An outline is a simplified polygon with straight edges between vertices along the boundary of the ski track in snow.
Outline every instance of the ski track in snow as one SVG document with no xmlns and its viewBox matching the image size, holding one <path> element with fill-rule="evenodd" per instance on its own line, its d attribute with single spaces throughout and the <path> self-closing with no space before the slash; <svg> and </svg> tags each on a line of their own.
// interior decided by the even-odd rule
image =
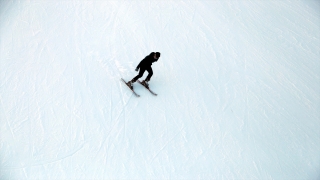
<svg viewBox="0 0 320 180">
<path fill-rule="evenodd" d="M 0 179 L 238 179 L 319 179 L 320 124 L 319 69 L 320 45 L 320 4 L 316 1 L 200 1 L 76 1 L 6 1 L 0 3 L 1 26 L 0 73 L 0 123 Z M 131 80 L 136 74 L 135 67 L 151 51 L 161 51 L 161 59 L 153 65 L 154 74 L 149 86 L 158 96 L 154 96 L 138 83 L 134 84 L 135 91 L 142 97 L 136 98 L 120 79 Z"/>
</svg>

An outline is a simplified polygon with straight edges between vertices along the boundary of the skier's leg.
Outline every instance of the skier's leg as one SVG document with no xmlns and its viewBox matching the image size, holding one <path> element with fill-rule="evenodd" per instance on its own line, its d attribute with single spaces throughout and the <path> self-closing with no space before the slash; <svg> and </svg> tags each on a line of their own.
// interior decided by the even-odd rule
<svg viewBox="0 0 320 180">
<path fill-rule="evenodd" d="M 138 79 L 142 77 L 146 69 L 144 68 L 140 68 L 139 74 L 133 78 L 130 82 L 133 83 L 137 81 Z"/>
<path fill-rule="evenodd" d="M 147 70 L 149 74 L 148 75 L 145 80 L 146 81 L 148 82 L 148 80 L 149 82 L 153 74 L 153 71 L 151 67 L 149 67 L 145 70 Z"/>
</svg>

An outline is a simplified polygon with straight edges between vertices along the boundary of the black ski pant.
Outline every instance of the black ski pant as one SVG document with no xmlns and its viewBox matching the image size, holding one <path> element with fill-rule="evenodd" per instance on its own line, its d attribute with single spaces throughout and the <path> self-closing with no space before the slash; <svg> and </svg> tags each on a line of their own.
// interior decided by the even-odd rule
<svg viewBox="0 0 320 180">
<path fill-rule="evenodd" d="M 142 77 L 145 71 L 149 72 L 148 73 L 148 75 L 145 80 L 146 81 L 150 81 L 152 74 L 153 76 L 153 71 L 151 67 L 151 66 L 147 67 L 140 67 L 140 70 L 138 75 L 131 80 L 133 82 L 137 81 L 138 79 Z"/>
</svg>

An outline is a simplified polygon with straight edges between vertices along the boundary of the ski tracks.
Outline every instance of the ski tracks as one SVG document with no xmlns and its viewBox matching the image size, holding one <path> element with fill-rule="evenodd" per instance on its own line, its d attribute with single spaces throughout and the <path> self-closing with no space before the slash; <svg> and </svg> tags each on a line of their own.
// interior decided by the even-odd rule
<svg viewBox="0 0 320 180">
<path fill-rule="evenodd" d="M 170 143 L 181 133 L 184 128 L 183 126 L 170 140 L 166 142 L 160 150 L 153 156 L 149 162 L 152 163 L 157 156 L 167 147 L 169 143 Z"/>
</svg>

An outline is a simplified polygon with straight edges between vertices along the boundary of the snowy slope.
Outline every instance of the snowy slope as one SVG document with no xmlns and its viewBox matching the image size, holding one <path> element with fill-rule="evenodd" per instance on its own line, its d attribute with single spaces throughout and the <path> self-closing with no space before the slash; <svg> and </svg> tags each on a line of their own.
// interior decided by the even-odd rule
<svg viewBox="0 0 320 180">
<path fill-rule="evenodd" d="M 254 0 L 238 1 L 186 1 L 86 1 L 1 1 L 0 48 L 0 179 L 316 179 L 320 177 L 320 112 L 320 2 L 309 0 L 258 1 Z M 135 68 L 140 60 L 153 51 L 161 52 L 161 59 L 153 65 L 154 74 L 149 86 L 159 95 L 155 97 L 138 84 L 133 85 L 141 98 L 136 98 L 120 80 L 121 76 L 128 81 L 136 75 Z"/>
</svg>

